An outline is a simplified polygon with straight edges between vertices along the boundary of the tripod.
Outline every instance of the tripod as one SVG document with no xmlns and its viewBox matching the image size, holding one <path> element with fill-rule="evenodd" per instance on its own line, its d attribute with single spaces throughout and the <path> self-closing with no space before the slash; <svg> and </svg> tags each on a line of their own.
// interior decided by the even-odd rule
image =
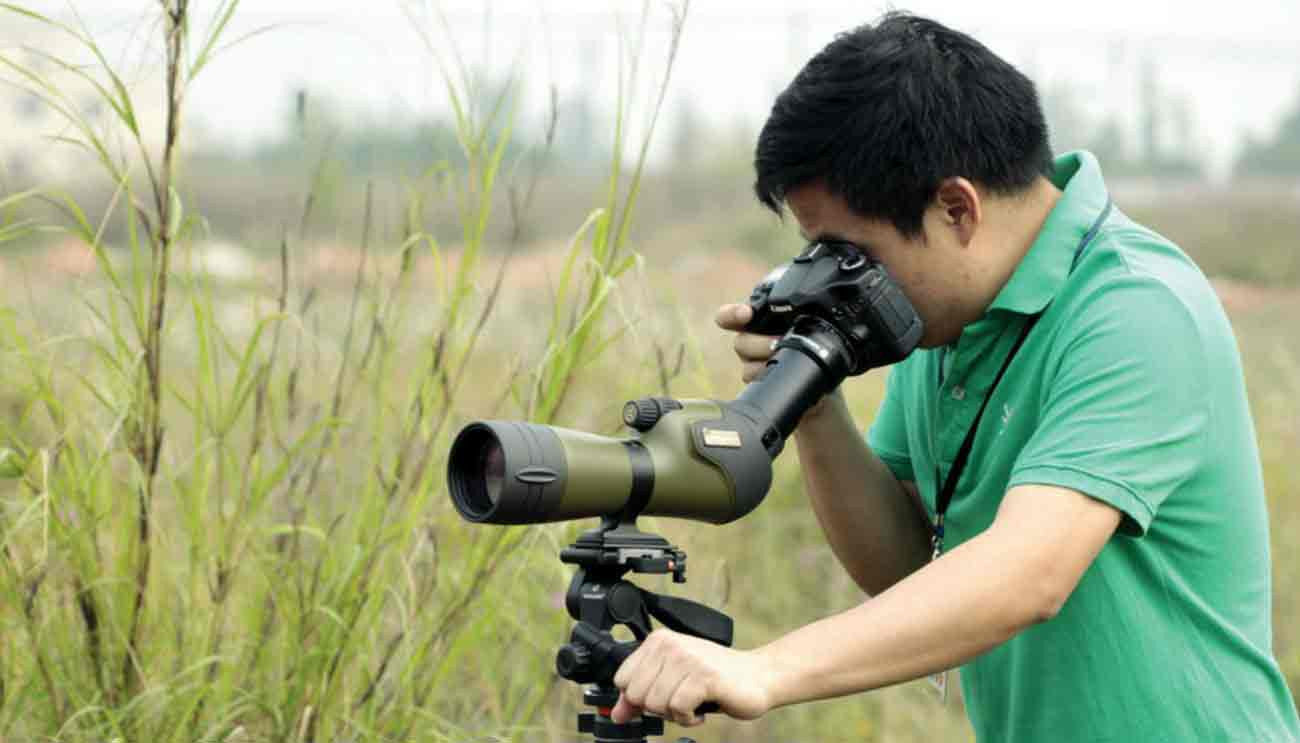
<svg viewBox="0 0 1300 743">
<path fill-rule="evenodd" d="M 593 735 L 596 743 L 646 743 L 646 737 L 664 735 L 664 719 L 649 715 L 624 723 L 615 723 L 610 716 L 620 694 L 612 679 L 623 661 L 631 655 L 651 632 L 651 616 L 670 629 L 730 646 L 733 638 L 733 622 L 729 616 L 694 601 L 652 593 L 622 579 L 626 573 L 672 574 L 675 583 L 685 583 L 686 554 L 659 536 L 638 531 L 633 520 L 606 516 L 598 528 L 581 534 L 571 546 L 561 551 L 560 561 L 578 566 L 566 595 L 566 609 L 577 622 L 568 643 L 557 651 L 556 665 L 559 676 L 587 686 L 582 697 L 585 705 L 596 707 L 596 712 L 578 714 L 578 732 Z M 616 642 L 609 631 L 617 625 L 628 626 L 636 640 L 632 642 Z M 697 715 L 719 711 L 715 703 L 706 703 L 696 710 Z"/>
</svg>

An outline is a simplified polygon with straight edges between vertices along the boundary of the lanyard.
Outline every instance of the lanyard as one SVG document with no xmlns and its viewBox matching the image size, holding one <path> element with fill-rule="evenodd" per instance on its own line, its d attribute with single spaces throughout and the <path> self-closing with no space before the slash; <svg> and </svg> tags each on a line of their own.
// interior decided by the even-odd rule
<svg viewBox="0 0 1300 743">
<path fill-rule="evenodd" d="M 936 513 L 931 540 L 932 550 L 932 560 L 938 558 L 943 551 L 945 514 L 950 504 L 958 482 L 968 460 L 978 426 L 993 394 L 1014 357 L 1045 309 L 1028 319 L 996 376 L 960 447 L 955 460 L 936 499 Z M 1093 239 L 1110 214 L 1113 202 L 1108 198 L 1104 208 L 1098 218 L 1084 235 L 1076 249 L 1069 272 L 1072 273 L 1089 242 Z M 936 462 L 936 484 L 939 479 L 939 468 Z"/>
<path fill-rule="evenodd" d="M 956 485 L 968 460 L 977 428 L 992 396 L 1008 367 L 1043 312 L 1030 316 L 1022 329 L 1018 338 L 1004 361 L 982 403 L 964 439 L 936 501 L 936 515 L 931 542 L 933 550 L 932 559 L 936 559 L 943 551 L 944 523 L 945 515 L 955 491 Z M 936 463 L 936 482 L 938 482 L 938 467 Z"/>
</svg>

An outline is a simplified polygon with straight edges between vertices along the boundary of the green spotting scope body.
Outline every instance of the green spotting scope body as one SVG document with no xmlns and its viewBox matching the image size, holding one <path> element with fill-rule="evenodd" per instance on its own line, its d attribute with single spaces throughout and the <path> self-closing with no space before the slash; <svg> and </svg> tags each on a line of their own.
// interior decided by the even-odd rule
<svg viewBox="0 0 1300 743">
<path fill-rule="evenodd" d="M 453 499 L 462 516 L 473 523 L 539 523 L 605 516 L 621 511 L 634 515 L 670 516 L 722 524 L 743 517 L 760 503 L 771 483 L 771 455 L 764 443 L 764 428 L 743 405 L 701 399 L 683 400 L 650 398 L 628 402 L 623 420 L 638 433 L 622 439 L 568 429 L 516 421 L 481 421 L 467 426 L 452 445 L 450 474 Z"/>
<path fill-rule="evenodd" d="M 608 516 L 630 522 L 639 515 L 670 516 L 721 524 L 740 518 L 760 505 L 772 481 L 772 463 L 806 411 L 846 377 L 901 360 L 918 344 L 924 327 L 918 314 L 885 269 L 852 243 L 813 241 L 797 258 L 768 274 L 748 299 L 754 313 L 747 331 L 780 336 L 762 373 L 731 402 L 648 397 L 626 403 L 622 420 L 635 434 L 625 439 L 518 421 L 482 421 L 469 424 L 455 437 L 448 462 L 448 483 L 457 511 L 471 523 L 524 524 Z"/>
</svg>

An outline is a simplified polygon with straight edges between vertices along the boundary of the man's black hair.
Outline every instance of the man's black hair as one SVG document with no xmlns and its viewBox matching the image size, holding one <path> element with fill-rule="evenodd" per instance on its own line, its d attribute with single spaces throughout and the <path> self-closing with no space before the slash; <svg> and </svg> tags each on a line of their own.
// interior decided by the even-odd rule
<svg viewBox="0 0 1300 743">
<path fill-rule="evenodd" d="M 959 175 L 995 193 L 1008 194 L 1020 191 L 1050 170 L 1052 160 L 1046 124 L 1032 81 L 971 37 L 928 19 L 901 12 L 889 12 L 876 22 L 839 35 L 806 65 L 776 101 L 758 139 L 755 158 L 757 196 L 762 203 L 779 214 L 787 192 L 819 178 L 859 216 L 888 221 L 907 237 L 920 234 L 923 214 L 943 179 Z"/>
</svg>

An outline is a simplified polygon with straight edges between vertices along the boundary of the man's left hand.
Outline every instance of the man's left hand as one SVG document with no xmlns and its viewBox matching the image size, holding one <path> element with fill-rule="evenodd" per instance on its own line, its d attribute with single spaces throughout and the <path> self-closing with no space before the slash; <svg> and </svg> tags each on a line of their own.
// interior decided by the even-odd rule
<svg viewBox="0 0 1300 743">
<path fill-rule="evenodd" d="M 704 721 L 694 711 L 708 700 L 717 703 L 723 712 L 736 719 L 756 719 L 770 709 L 769 688 L 773 674 L 772 664 L 756 651 L 739 651 L 702 639 L 660 628 L 650 634 L 638 650 L 622 664 L 614 678 L 614 683 L 621 691 L 620 699 L 610 715 L 615 722 L 623 723 L 647 711 L 686 726 L 698 725 Z"/>
</svg>

